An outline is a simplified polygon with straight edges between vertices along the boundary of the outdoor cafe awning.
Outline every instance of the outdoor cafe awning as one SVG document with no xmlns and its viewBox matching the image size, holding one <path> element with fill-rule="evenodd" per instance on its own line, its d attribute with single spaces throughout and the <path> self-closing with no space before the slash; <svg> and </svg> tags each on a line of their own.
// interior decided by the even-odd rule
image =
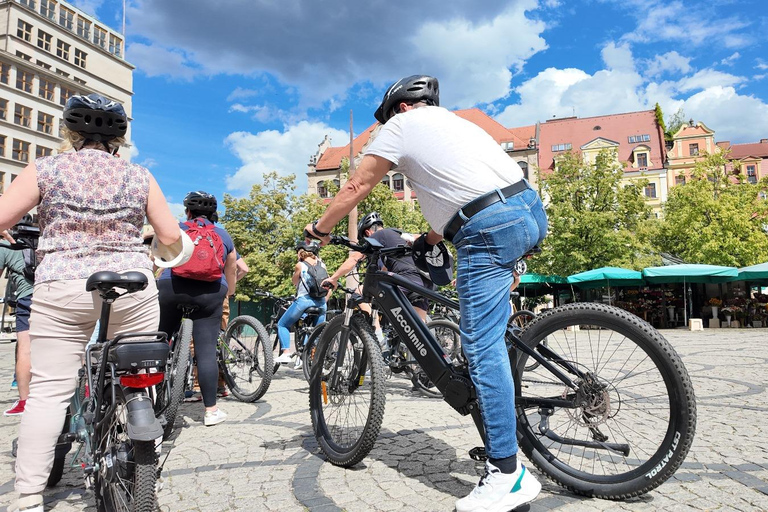
<svg viewBox="0 0 768 512">
<path fill-rule="evenodd" d="M 677 265 L 673 265 L 654 267 L 650 267 L 643 269 L 642 274 L 647 282 L 653 284 L 676 283 L 717 283 L 733 281 L 738 279 L 739 272 L 737 268 L 732 267 L 698 264 L 681 264 Z"/>
<path fill-rule="evenodd" d="M 641 272 L 633 270 L 616 267 L 603 267 L 572 275 L 567 278 L 567 282 L 581 288 L 615 287 L 618 286 L 637 286 L 645 284 Z"/>
</svg>

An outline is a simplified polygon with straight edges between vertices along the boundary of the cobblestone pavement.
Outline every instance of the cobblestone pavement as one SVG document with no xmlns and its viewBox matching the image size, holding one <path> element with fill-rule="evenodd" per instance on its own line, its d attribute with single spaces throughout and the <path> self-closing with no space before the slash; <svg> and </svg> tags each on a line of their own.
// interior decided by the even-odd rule
<svg viewBox="0 0 768 512">
<path fill-rule="evenodd" d="M 280 368 L 266 396 L 256 404 L 242 404 L 231 398 L 222 399 L 219 406 L 229 414 L 229 420 L 211 429 L 202 425 L 203 404 L 182 404 L 183 427 L 175 440 L 165 445 L 164 487 L 159 496 L 162 511 L 280 510 L 285 511 L 387 511 L 392 510 L 453 511 L 455 500 L 472 490 L 482 466 L 468 458 L 468 450 L 478 444 L 479 438 L 469 417 L 461 417 L 441 400 L 424 398 L 410 393 L 410 382 L 396 377 L 390 380 L 382 435 L 370 455 L 353 469 L 345 470 L 324 462 L 311 432 L 306 383 L 299 372 Z M 768 363 L 768 328 L 693 332 L 675 330 L 663 332 L 682 356 L 693 380 L 698 406 L 698 423 L 695 441 L 686 462 L 671 480 L 642 498 L 620 502 L 581 498 L 566 492 L 533 470 L 543 483 L 543 491 L 529 510 L 587 511 L 596 510 L 648 511 L 655 510 L 768 510 L 768 396 L 766 386 Z M 60 485 L 46 492 L 48 505 L 54 511 L 94 510 L 92 498 L 84 494 L 80 469 L 69 467 Z M 0 512 L 14 499 L 11 441 L 16 435 L 18 419 L 0 417 Z M 13 344 L 0 344 L 0 406 L 7 409 L 16 395 L 7 389 L 12 373 Z"/>
</svg>

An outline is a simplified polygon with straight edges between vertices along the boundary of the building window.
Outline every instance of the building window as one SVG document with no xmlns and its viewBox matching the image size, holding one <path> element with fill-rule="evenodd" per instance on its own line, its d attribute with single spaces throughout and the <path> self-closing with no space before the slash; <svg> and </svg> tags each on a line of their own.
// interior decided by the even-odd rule
<svg viewBox="0 0 768 512">
<path fill-rule="evenodd" d="M 647 133 L 642 135 L 638 135 L 630 136 L 628 138 L 629 143 L 635 143 L 646 142 L 650 141 L 650 137 Z"/>
<path fill-rule="evenodd" d="M 17 75 L 16 88 L 24 91 L 30 93 L 32 92 L 32 87 L 34 75 L 32 73 L 21 70 L 17 70 Z"/>
<path fill-rule="evenodd" d="M 73 91 L 64 87 L 61 87 L 60 92 L 60 103 L 63 107 L 65 105 L 68 99 L 72 96 L 76 94 L 75 91 Z"/>
<path fill-rule="evenodd" d="M 52 150 L 53 149 L 37 145 L 39 146 L 36 146 L 36 158 L 39 158 L 52 155 Z"/>
<path fill-rule="evenodd" d="M 74 77 L 73 80 L 77 83 L 85 85 L 86 83 L 86 81 L 76 77 Z"/>
<path fill-rule="evenodd" d="M 51 69 L 51 65 L 48 64 L 37 60 L 37 65 L 38 65 L 45 69 Z"/>
<path fill-rule="evenodd" d="M 24 5 L 32 9 L 36 8 L 35 7 L 35 0 L 19 0 L 20 5 Z"/>
<path fill-rule="evenodd" d="M 12 159 L 23 162 L 29 162 L 29 155 L 30 143 L 17 139 L 13 139 Z"/>
<path fill-rule="evenodd" d="M 404 176 L 400 173 L 395 173 L 392 180 L 393 189 L 395 192 L 399 192 L 404 190 Z"/>
<path fill-rule="evenodd" d="M 382 184 L 388 188 L 390 188 L 390 176 L 388 175 L 386 175 L 382 178 L 381 183 Z"/>
<path fill-rule="evenodd" d="M 55 13 L 56 1 L 52 0 L 41 0 L 40 7 L 40 13 L 45 17 L 51 20 L 55 20 Z"/>
<path fill-rule="evenodd" d="M 78 35 L 88 40 L 90 39 L 91 22 L 81 17 L 78 17 L 77 24 L 77 35 Z"/>
<path fill-rule="evenodd" d="M 0 99 L 0 119 L 2 120 L 6 120 L 7 116 L 8 100 L 4 99 Z"/>
<path fill-rule="evenodd" d="M 16 103 L 15 110 L 14 123 L 21 126 L 29 128 L 31 124 L 31 117 L 32 109 Z"/>
<path fill-rule="evenodd" d="M 698 156 L 699 154 L 699 150 L 698 143 L 691 143 L 693 144 L 689 144 L 689 156 Z"/>
<path fill-rule="evenodd" d="M 63 6 L 60 6 L 59 13 L 59 24 L 64 27 L 70 30 L 73 30 L 74 11 L 70 10 Z"/>
<path fill-rule="evenodd" d="M 753 184 L 757 183 L 756 165 L 747 165 L 746 167 L 746 171 L 747 179 L 749 183 Z"/>
<path fill-rule="evenodd" d="M 328 191 L 325 185 L 325 182 L 321 182 L 317 184 L 317 189 L 318 195 L 322 198 L 327 198 L 328 196 Z"/>
<path fill-rule="evenodd" d="M 675 178 L 675 185 L 685 185 L 686 183 L 686 176 L 684 175 L 676 175 Z"/>
<path fill-rule="evenodd" d="M 38 30 L 38 38 L 37 45 L 41 48 L 46 51 L 51 51 L 51 46 L 52 36 L 49 34 L 41 30 Z"/>
<path fill-rule="evenodd" d="M 657 197 L 656 192 L 656 184 L 654 183 L 650 183 L 645 186 L 644 191 L 645 196 L 652 199 Z"/>
<path fill-rule="evenodd" d="M 62 40 L 58 40 L 57 43 L 57 53 L 56 51 L 57 56 L 65 60 L 69 59 L 70 44 L 66 43 Z"/>
<path fill-rule="evenodd" d="M 16 56 L 24 60 L 31 62 L 32 59 L 31 56 L 19 51 L 16 51 Z"/>
<path fill-rule="evenodd" d="M 5 157 L 6 137 L 7 136 L 1 135 L 0 136 L 0 157 Z M 4 181 L 4 179 L 0 181 L 0 186 L 1 188 Z"/>
<path fill-rule="evenodd" d="M 122 40 L 118 37 L 114 35 L 110 34 L 109 39 L 109 52 L 119 57 L 121 56 L 122 52 Z"/>
<path fill-rule="evenodd" d="M 93 43 L 98 46 L 105 48 L 106 46 L 106 37 L 107 31 L 97 26 L 94 29 Z"/>
<path fill-rule="evenodd" d="M 53 82 L 40 78 L 39 81 L 39 96 L 44 99 L 51 101 L 55 100 L 54 99 L 54 91 L 55 85 Z"/>
<path fill-rule="evenodd" d="M 637 166 L 640 168 L 647 168 L 648 166 L 648 162 L 647 153 L 639 153 L 636 155 L 637 159 Z"/>
<path fill-rule="evenodd" d="M 560 144 L 552 145 L 551 148 L 552 152 L 558 152 L 567 151 L 572 149 L 572 144 L 570 143 L 566 143 L 564 144 Z"/>
<path fill-rule="evenodd" d="M 10 65 L 5 63 L 0 63 L 0 82 L 6 84 L 10 83 L 9 82 L 9 77 Z"/>
<path fill-rule="evenodd" d="M 44 133 L 49 134 L 49 135 L 53 133 L 53 116 L 42 112 L 38 112 L 38 123 L 37 130 Z"/>
<path fill-rule="evenodd" d="M 32 30 L 32 25 L 20 19 L 19 18 L 17 29 L 17 36 L 22 39 L 28 42 L 31 42 Z"/>
<path fill-rule="evenodd" d="M 514 142 L 503 142 L 502 141 L 501 146 L 504 151 L 513 151 L 514 149 Z"/>
<path fill-rule="evenodd" d="M 518 164 L 523 172 L 523 175 L 526 180 L 529 178 L 529 167 L 527 162 L 523 161 L 519 162 L 518 163 Z"/>
<path fill-rule="evenodd" d="M 78 67 L 85 68 L 86 66 L 86 59 L 87 55 L 84 51 L 77 49 L 75 49 L 74 56 L 74 61 L 75 65 L 80 66 Z"/>
</svg>

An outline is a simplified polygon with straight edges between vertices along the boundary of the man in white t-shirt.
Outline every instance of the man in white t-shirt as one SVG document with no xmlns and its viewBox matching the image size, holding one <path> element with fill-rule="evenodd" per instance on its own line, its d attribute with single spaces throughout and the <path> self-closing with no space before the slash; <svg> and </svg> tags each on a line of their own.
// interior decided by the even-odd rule
<svg viewBox="0 0 768 512">
<path fill-rule="evenodd" d="M 520 168 L 483 129 L 439 106 L 439 91 L 437 78 L 415 75 L 397 81 L 387 91 L 374 117 L 383 125 L 376 139 L 371 143 L 352 177 L 344 184 L 321 218 L 306 227 L 306 232 L 325 243 L 330 241 L 328 233 L 393 167 L 407 177 L 417 193 L 421 209 L 432 229 L 414 242 L 414 253 L 425 254 L 443 238 L 453 242 L 458 253 L 457 282 L 461 312 L 461 336 L 481 411 L 485 432 L 486 472 L 472 493 L 456 502 L 457 512 L 510 509 L 531 501 L 538 495 L 542 485 L 517 460 L 516 422 L 514 404 L 514 384 L 504 337 L 507 320 L 510 314 L 509 289 L 513 282 L 513 267 L 517 259 L 544 239 L 547 228 L 546 214 L 537 193 L 529 187 Z"/>
</svg>

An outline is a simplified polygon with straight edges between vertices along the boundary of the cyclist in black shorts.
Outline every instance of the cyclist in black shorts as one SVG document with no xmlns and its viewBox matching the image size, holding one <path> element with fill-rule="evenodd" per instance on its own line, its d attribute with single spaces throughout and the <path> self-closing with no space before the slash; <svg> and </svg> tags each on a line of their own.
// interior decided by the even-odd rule
<svg viewBox="0 0 768 512">
<path fill-rule="evenodd" d="M 358 224 L 358 240 L 368 237 L 373 238 L 387 248 L 395 247 L 408 243 L 402 236 L 403 232 L 393 228 L 385 228 L 381 216 L 376 212 L 370 212 Z M 411 256 L 401 256 L 399 257 L 388 257 L 383 261 L 379 261 L 379 266 L 399 275 L 421 286 L 429 288 L 435 287 L 427 275 L 417 268 Z M 348 274 L 366 256 L 358 252 L 352 252 L 348 258 L 324 283 L 330 283 L 335 289 L 339 278 Z M 405 294 L 422 320 L 426 322 L 428 306 L 427 299 L 401 287 L 401 291 Z M 412 238 L 416 238 L 420 235 L 412 235 Z"/>
</svg>

